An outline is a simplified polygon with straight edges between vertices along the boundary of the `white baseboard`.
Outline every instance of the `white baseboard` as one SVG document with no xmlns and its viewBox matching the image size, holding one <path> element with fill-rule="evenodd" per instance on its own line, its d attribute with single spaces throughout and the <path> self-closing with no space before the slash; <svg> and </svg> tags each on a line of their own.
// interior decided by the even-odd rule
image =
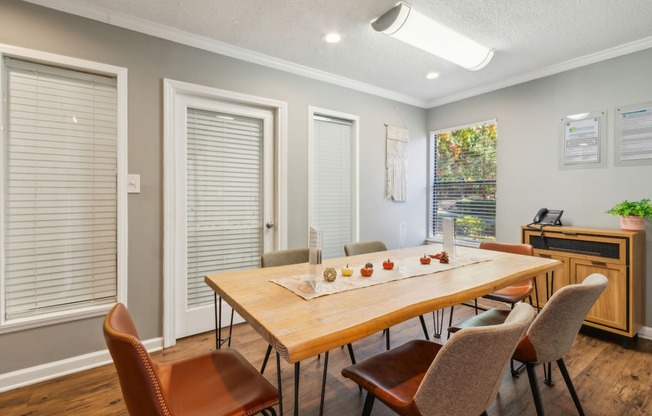
<svg viewBox="0 0 652 416">
<path fill-rule="evenodd" d="M 62 376 L 81 371 L 101 366 L 112 362 L 108 349 L 91 353 L 33 367 L 19 370 L 10 373 L 0 374 L 0 393 Z M 163 349 L 163 338 L 154 338 L 143 342 L 146 349 L 151 352 L 157 351 Z"/>
<path fill-rule="evenodd" d="M 638 334 L 639 338 L 647 339 L 648 340 L 652 340 L 652 327 L 642 327 Z"/>
<path fill-rule="evenodd" d="M 0 393 L 77 372 L 101 366 L 113 362 L 108 351 L 104 350 L 45 364 L 0 375 Z M 142 342 L 149 352 L 160 351 L 163 347 L 163 338 L 155 338 Z M 652 340 L 652 327 L 642 327 L 639 333 L 639 337 L 645 339 Z"/>
</svg>

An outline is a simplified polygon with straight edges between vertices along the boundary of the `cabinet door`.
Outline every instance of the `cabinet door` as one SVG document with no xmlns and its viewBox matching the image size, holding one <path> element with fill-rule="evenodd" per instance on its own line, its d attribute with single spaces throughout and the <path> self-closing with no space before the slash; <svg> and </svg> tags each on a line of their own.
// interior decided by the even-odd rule
<svg viewBox="0 0 652 416">
<path fill-rule="evenodd" d="M 587 260 L 571 259 L 571 278 L 575 283 L 580 283 L 589 275 L 593 273 L 600 273 L 607 277 L 608 283 L 604 291 L 589 312 L 585 320 L 586 323 L 592 326 L 605 326 L 625 331 L 627 331 L 628 314 L 627 303 L 627 271 L 624 265 L 611 264 Z"/>
<path fill-rule="evenodd" d="M 542 253 L 536 250 L 535 251 L 534 255 L 540 257 L 558 260 L 563 263 L 562 269 L 556 270 L 553 274 L 536 276 L 539 306 L 541 309 L 546 303 L 548 298 L 556 291 L 562 287 L 571 284 L 570 280 L 569 265 L 570 261 L 568 257 L 552 254 Z"/>
</svg>

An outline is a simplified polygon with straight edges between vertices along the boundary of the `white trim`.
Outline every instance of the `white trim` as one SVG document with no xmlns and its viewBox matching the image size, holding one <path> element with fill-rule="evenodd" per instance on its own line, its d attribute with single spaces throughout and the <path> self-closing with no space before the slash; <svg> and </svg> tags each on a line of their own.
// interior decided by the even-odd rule
<svg viewBox="0 0 652 416">
<path fill-rule="evenodd" d="M 0 393 L 23 387 L 63 376 L 109 364 L 113 361 L 108 350 L 103 350 L 36 366 L 15 371 L 3 374 L 0 374 Z M 163 346 L 163 342 L 162 338 L 154 338 L 142 342 L 149 353 L 162 350 Z"/>
<path fill-rule="evenodd" d="M 101 351 L 95 352 L 19 370 L 10 373 L 0 374 L 0 393 L 42 382 L 70 374 L 94 368 L 113 362 L 107 349 Z M 163 338 L 153 338 L 142 342 L 148 352 L 152 353 L 163 349 Z M 652 327 L 642 327 L 638 333 L 640 338 L 652 340 Z"/>
<path fill-rule="evenodd" d="M 128 146 L 128 72 L 127 68 L 14 46 L 4 44 L 0 44 L 0 80 L 4 78 L 3 65 L 3 58 L 7 56 L 31 61 L 47 65 L 56 65 L 70 69 L 116 77 L 117 103 L 117 226 L 117 302 L 121 302 L 127 305 L 128 277 L 128 215 L 127 192 Z M 64 311 L 27 318 L 10 323 L 1 323 L 0 334 L 82 319 L 106 314 L 113 305 L 100 305 L 69 311 Z M 0 298 L 4 300 L 4 285 L 0 279 Z M 0 224 L 0 238 L 4 244 L 4 226 Z M 3 118 L 0 124 L 0 130 L 4 139 L 5 130 Z M 0 97 L 4 97 L 3 82 L 0 81 Z M 0 114 L 4 113 L 3 108 L 5 104 L 4 98 L 0 104 Z M 0 207 L 0 218 L 4 218 L 4 207 Z M 1 252 L 0 258 L 4 265 L 4 252 Z M 4 181 L 4 173 L 0 173 L 0 181 Z"/>
<path fill-rule="evenodd" d="M 275 189 L 276 217 L 274 221 L 276 225 L 276 243 L 278 248 L 287 248 L 287 106 L 286 102 L 173 80 L 163 79 L 164 99 L 164 251 L 163 338 L 165 348 L 176 344 L 175 311 L 175 278 L 179 261 L 173 254 L 178 235 L 178 224 L 176 224 L 176 206 L 179 196 L 175 194 L 177 178 L 181 176 L 180 171 L 183 167 L 177 165 L 175 160 L 176 146 L 174 127 L 175 111 L 178 100 L 191 96 L 196 98 L 219 99 L 233 104 L 253 105 L 271 110 L 274 115 L 276 130 L 276 155 L 276 180 Z"/>
<path fill-rule="evenodd" d="M 351 213 L 353 222 L 352 227 L 352 241 L 359 241 L 359 185 L 359 130 L 360 120 L 359 116 L 318 107 L 313 106 L 309 106 L 308 111 L 308 190 L 308 226 L 312 225 L 312 220 L 313 206 L 312 208 L 313 194 L 312 177 L 314 133 L 314 119 L 316 114 L 347 120 L 352 122 L 354 141 L 353 145 L 355 153 L 351 155 L 353 164 L 352 171 L 352 191 L 354 196 L 351 202 Z"/>
<path fill-rule="evenodd" d="M 648 340 L 652 340 L 652 327 L 647 327 L 643 326 L 638 332 L 639 338 L 647 339 Z"/>
<path fill-rule="evenodd" d="M 567 61 L 523 73 L 508 79 L 476 88 L 463 91 L 450 95 L 438 98 L 427 102 L 425 107 L 429 109 L 446 104 L 516 85 L 557 74 L 617 57 L 633 53 L 650 48 L 652 48 L 652 36 L 590 54 L 572 59 Z"/>
<path fill-rule="evenodd" d="M 68 0 L 26 0 L 27 2 L 120 27 L 211 52 L 301 76 L 321 81 L 411 105 L 424 108 L 427 104 L 426 100 L 417 98 L 323 71 L 232 45 L 216 40 L 193 34 L 174 28 L 99 7 Z"/>
<path fill-rule="evenodd" d="M 88 4 L 81 4 L 73 0 L 23 0 L 27 2 L 120 27 L 238 59 L 351 89 L 423 108 L 428 109 L 555 74 L 647 49 L 652 47 L 652 36 L 553 65 L 516 75 L 509 79 L 430 100 L 414 97 L 308 67 L 241 48 L 218 41 L 133 17 Z"/>
</svg>

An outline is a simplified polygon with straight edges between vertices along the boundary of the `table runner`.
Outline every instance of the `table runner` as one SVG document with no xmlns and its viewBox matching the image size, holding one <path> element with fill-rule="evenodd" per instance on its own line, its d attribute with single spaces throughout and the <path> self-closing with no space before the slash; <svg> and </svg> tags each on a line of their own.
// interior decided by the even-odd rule
<svg viewBox="0 0 652 416">
<path fill-rule="evenodd" d="M 307 274 L 297 275 L 276 279 L 270 281 L 284 287 L 302 298 L 308 300 L 324 296 L 399 280 L 436 273 L 482 262 L 490 261 L 492 259 L 478 254 L 468 257 L 456 258 L 455 261 L 447 264 L 441 263 L 436 259 L 432 259 L 431 263 L 426 265 L 420 264 L 419 257 L 406 257 L 405 262 L 404 272 L 400 273 L 397 264 L 393 270 L 384 270 L 381 265 L 375 265 L 372 277 L 361 277 L 360 270 L 364 264 L 350 266 L 354 271 L 352 276 L 346 277 L 342 275 L 340 270 L 336 269 L 338 274 L 334 282 L 326 282 L 321 275 L 317 277 L 316 283 L 317 287 L 315 292 Z M 322 265 L 321 270 L 329 265 Z"/>
</svg>

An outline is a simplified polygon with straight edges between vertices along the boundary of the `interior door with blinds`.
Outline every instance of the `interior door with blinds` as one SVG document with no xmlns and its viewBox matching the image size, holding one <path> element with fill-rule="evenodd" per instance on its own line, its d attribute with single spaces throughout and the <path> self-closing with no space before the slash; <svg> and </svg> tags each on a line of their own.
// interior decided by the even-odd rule
<svg viewBox="0 0 652 416">
<path fill-rule="evenodd" d="M 339 117 L 319 112 L 313 114 L 311 154 L 310 206 L 310 225 L 318 228 L 322 234 L 322 255 L 324 259 L 344 256 L 343 247 L 346 243 L 357 240 L 357 184 L 356 153 L 357 133 L 355 116 L 350 116 L 337 113 Z"/>
<path fill-rule="evenodd" d="M 273 216 L 273 116 L 271 111 L 204 100 L 185 103 L 185 157 L 184 206 L 176 212 L 182 213 L 185 224 L 185 247 L 178 250 L 185 250 L 185 272 L 177 277 L 176 304 L 176 338 L 210 330 L 214 325 L 214 292 L 204 282 L 204 277 L 209 274 L 260 267 L 261 253 L 274 242 L 274 229 L 264 225 Z M 229 317 L 230 307 L 223 302 L 223 314 Z"/>
</svg>

